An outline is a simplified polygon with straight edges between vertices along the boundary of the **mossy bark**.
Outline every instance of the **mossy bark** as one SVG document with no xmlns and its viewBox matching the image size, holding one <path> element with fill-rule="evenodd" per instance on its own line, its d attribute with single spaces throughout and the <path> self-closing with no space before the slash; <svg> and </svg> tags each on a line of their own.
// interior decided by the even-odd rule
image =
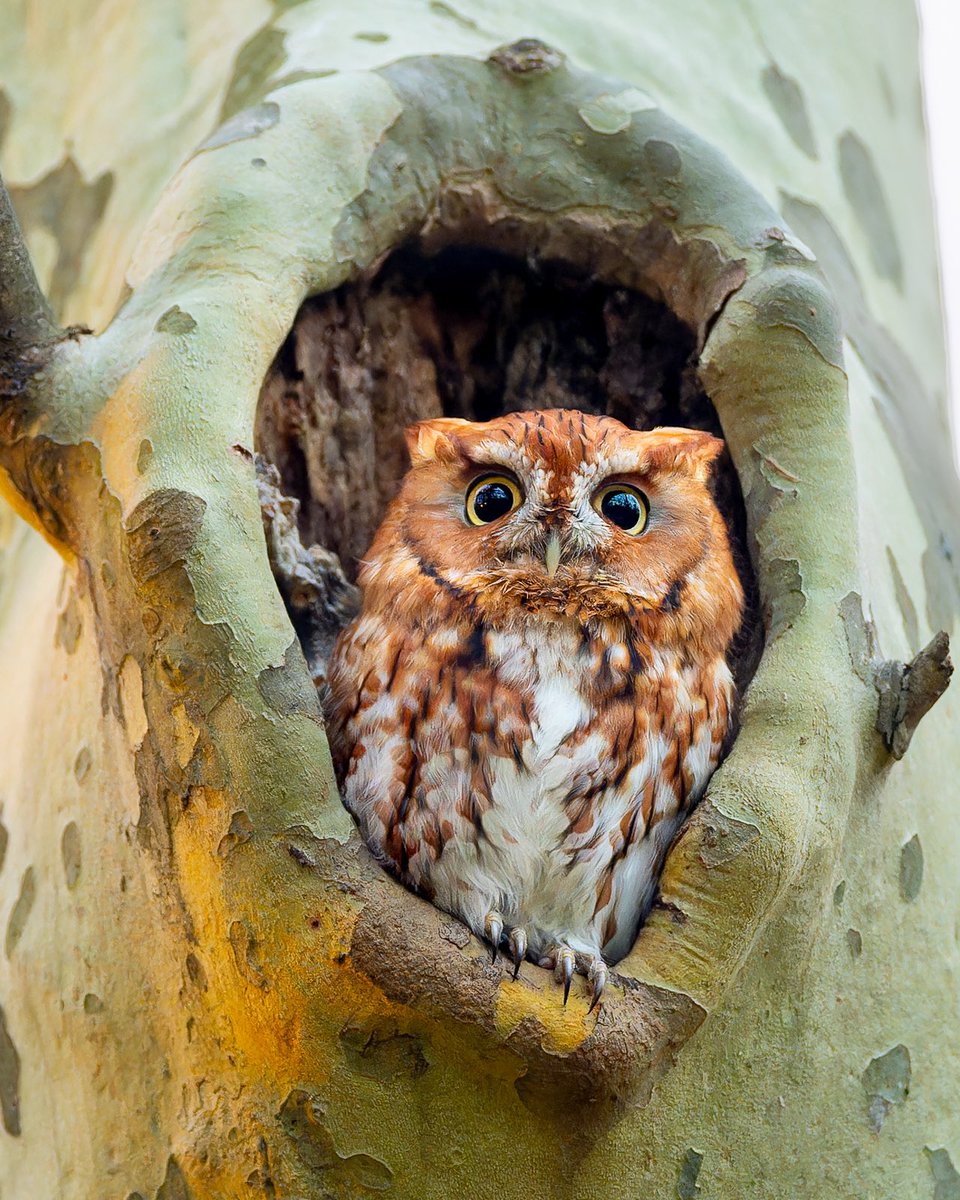
<svg viewBox="0 0 960 1200">
<path fill-rule="evenodd" d="M 368 1195 L 949 1196 L 960 1189 L 955 1097 L 960 956 L 960 847 L 948 781 L 958 761 L 956 700 L 948 691 L 897 759 L 944 653 L 939 642 L 909 671 L 893 669 L 957 618 L 957 489 L 944 432 L 943 371 L 911 7 L 812 3 L 800 12 L 714 4 L 409 4 L 168 5 L 74 5 L 57 28 L 25 11 L 0 49 L 0 150 L 30 252 L 60 320 L 93 326 L 55 340 L 42 305 L 6 338 L 0 448 L 4 493 L 28 521 L 0 512 L 0 916 L 5 934 L 0 1031 L 1 1186 L 5 1195 L 189 1197 Z M 513 984 L 456 923 L 402 891 L 371 864 L 335 794 L 315 689 L 269 566 L 252 459 L 255 412 L 263 381 L 305 298 L 370 273 L 403 238 L 430 252 L 466 242 L 527 260 L 551 259 L 663 301 L 690 327 L 742 488 L 767 640 L 735 748 L 667 861 L 662 899 L 596 1015 L 579 994 L 561 1009 L 551 980 L 532 966 Z M 885 36 L 866 69 L 861 25 Z M 491 54 L 521 34 L 543 39 Z M 85 71 L 67 69 L 82 44 Z"/>
</svg>

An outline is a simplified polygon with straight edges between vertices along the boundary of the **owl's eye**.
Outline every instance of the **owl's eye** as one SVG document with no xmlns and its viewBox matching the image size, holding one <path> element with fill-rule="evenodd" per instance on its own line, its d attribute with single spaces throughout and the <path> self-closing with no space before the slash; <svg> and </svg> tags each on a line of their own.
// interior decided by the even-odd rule
<svg viewBox="0 0 960 1200">
<path fill-rule="evenodd" d="M 521 490 L 515 481 L 505 475 L 485 475 L 474 481 L 469 488 L 466 495 L 466 515 L 471 524 L 478 525 L 488 524 L 510 513 L 522 503 L 523 498 Z"/>
<path fill-rule="evenodd" d="M 630 535 L 639 535 L 646 527 L 649 508 L 646 498 L 639 489 L 623 483 L 615 483 L 601 488 L 593 497 L 593 507 L 611 523 Z"/>
</svg>

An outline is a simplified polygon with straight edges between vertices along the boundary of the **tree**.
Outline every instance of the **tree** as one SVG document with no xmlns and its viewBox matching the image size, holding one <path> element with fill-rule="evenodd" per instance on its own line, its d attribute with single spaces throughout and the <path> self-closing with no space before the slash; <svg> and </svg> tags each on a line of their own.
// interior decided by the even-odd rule
<svg viewBox="0 0 960 1200">
<path fill-rule="evenodd" d="M 366 1195 L 940 1196 L 960 1192 L 956 1092 L 960 889 L 949 770 L 957 759 L 951 694 L 906 744 L 950 675 L 944 637 L 957 614 L 956 487 L 944 428 L 943 369 L 911 8 L 810 6 L 757 15 L 743 5 L 531 5 L 507 8 L 460 1 L 384 12 L 311 3 L 175 12 L 162 2 L 71 10 L 60 28 L 19 17 L 4 44 L 4 169 L 29 249 L 60 321 L 89 321 L 98 333 L 53 322 L 9 209 L 0 210 L 3 489 L 22 520 L 4 512 L 0 585 L 3 961 L 0 1081 L 4 1195 L 200 1197 Z M 460 929 L 372 866 L 337 799 L 310 671 L 269 567 L 255 480 L 253 430 L 260 388 L 303 300 L 370 273 L 406 237 L 432 250 L 470 243 L 525 261 L 549 259 L 662 300 L 688 326 L 741 483 L 766 639 L 733 751 L 669 858 L 659 904 L 594 1016 L 581 995 L 562 1009 L 550 979 L 532 966 L 513 984 Z M 885 39 L 877 63 L 861 52 L 867 22 Z"/>
</svg>

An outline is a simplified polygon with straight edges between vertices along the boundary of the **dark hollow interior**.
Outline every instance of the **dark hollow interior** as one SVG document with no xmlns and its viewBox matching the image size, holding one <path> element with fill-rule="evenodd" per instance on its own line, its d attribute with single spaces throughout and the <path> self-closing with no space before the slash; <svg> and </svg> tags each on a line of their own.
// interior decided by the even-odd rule
<svg viewBox="0 0 960 1200">
<path fill-rule="evenodd" d="M 414 421 L 444 415 L 483 420 L 508 411 L 562 407 L 607 414 L 639 429 L 677 424 L 722 434 L 717 416 L 697 377 L 694 333 L 661 304 L 637 292 L 595 283 L 558 264 L 531 265 L 480 249 L 456 247 L 429 259 L 411 247 L 395 252 L 375 276 L 305 302 L 262 388 L 255 432 L 256 452 L 277 469 L 279 493 L 299 500 L 298 529 L 301 545 L 334 552 L 350 582 L 408 463 L 402 431 Z M 746 619 L 730 657 L 741 690 L 753 674 L 762 647 L 756 585 L 747 550 L 744 505 L 737 475 L 727 453 L 715 466 L 712 489 L 728 526 L 747 600 Z M 272 563 L 310 660 L 310 605 L 316 602 L 283 578 L 283 564 Z M 328 625 L 346 619 L 356 599 L 342 579 L 334 589 L 344 602 L 327 606 Z M 308 570 L 339 574 L 336 561 L 318 550 L 302 556 Z M 314 638 L 313 658 L 328 651 L 330 636 Z"/>
</svg>

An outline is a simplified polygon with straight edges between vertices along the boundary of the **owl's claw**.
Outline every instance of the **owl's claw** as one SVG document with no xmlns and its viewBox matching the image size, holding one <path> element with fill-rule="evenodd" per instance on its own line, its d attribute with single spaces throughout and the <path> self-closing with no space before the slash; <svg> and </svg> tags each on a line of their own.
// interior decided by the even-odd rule
<svg viewBox="0 0 960 1200">
<path fill-rule="evenodd" d="M 514 965 L 513 979 L 517 980 L 521 964 L 526 955 L 527 949 L 527 936 L 525 930 L 520 927 L 515 927 L 509 932 L 509 944 Z"/>
<path fill-rule="evenodd" d="M 558 949 L 556 957 L 556 971 L 558 980 L 562 979 L 564 986 L 563 1005 L 567 1004 L 573 975 L 575 967 L 575 952 L 569 947 L 563 946 Z"/>
<path fill-rule="evenodd" d="M 499 912 L 493 911 L 486 914 L 484 922 L 485 935 L 492 947 L 491 963 L 495 963 L 497 958 L 498 950 L 503 931 L 503 921 Z"/>
<path fill-rule="evenodd" d="M 607 980 L 607 966 L 598 955 L 592 959 L 587 974 L 588 981 L 593 984 L 592 998 L 588 1011 L 588 1015 L 596 1007 L 600 1000 Z"/>
</svg>

